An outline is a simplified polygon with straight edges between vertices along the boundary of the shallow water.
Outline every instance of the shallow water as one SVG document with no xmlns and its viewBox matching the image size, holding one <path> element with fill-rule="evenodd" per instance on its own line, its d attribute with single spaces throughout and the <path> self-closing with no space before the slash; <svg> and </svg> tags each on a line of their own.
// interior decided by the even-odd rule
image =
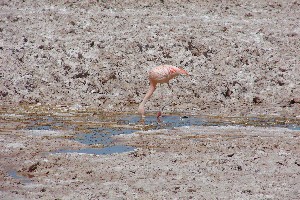
<svg viewBox="0 0 300 200">
<path fill-rule="evenodd" d="M 209 126 L 234 125 L 253 126 L 276 127 L 285 127 L 296 130 L 300 129 L 298 124 L 291 120 L 277 118 L 260 118 L 256 117 L 248 118 L 232 118 L 210 117 L 204 117 L 188 115 L 165 115 L 159 120 L 154 116 L 148 116 L 144 119 L 142 119 L 137 115 L 114 115 L 103 118 L 96 115 L 92 116 L 86 115 L 88 116 L 74 117 L 57 117 L 41 116 L 38 120 L 32 121 L 31 125 L 27 127 L 27 129 L 36 130 L 56 130 L 61 129 L 68 130 L 72 130 L 76 132 L 76 134 L 73 139 L 77 141 L 91 146 L 92 147 L 78 150 L 61 150 L 56 152 L 63 153 L 73 153 L 104 154 L 119 153 L 133 151 L 135 147 L 125 146 L 115 146 L 112 136 L 123 134 L 130 134 L 136 131 L 141 130 L 170 129 L 175 127 L 190 126 Z M 98 149 L 94 147 L 98 145 Z"/>
<path fill-rule="evenodd" d="M 130 134 L 136 131 L 141 130 L 170 129 L 175 127 L 190 126 L 210 126 L 233 125 L 252 126 L 275 127 L 286 127 L 295 130 L 300 130 L 299 121 L 298 119 L 275 118 L 259 117 L 236 117 L 204 116 L 176 114 L 169 114 L 164 116 L 159 120 L 154 116 L 148 116 L 142 120 L 139 115 L 125 114 L 86 112 L 51 112 L 53 113 L 42 114 L 32 113 L 4 114 L 0 115 L 0 118 L 6 120 L 20 123 L 17 128 L 19 129 L 36 130 L 70 130 L 75 133 L 72 139 L 92 147 L 78 150 L 73 150 L 63 149 L 56 152 L 62 153 L 78 153 L 101 154 L 121 153 L 134 150 L 134 147 L 126 146 L 115 146 L 112 135 Z"/>
<path fill-rule="evenodd" d="M 8 172 L 9 175 L 15 179 L 19 180 L 20 182 L 25 184 L 32 183 L 32 181 L 27 177 L 23 176 L 19 174 L 18 173 L 16 170 L 12 170 Z"/>
<path fill-rule="evenodd" d="M 93 147 L 77 150 L 68 150 L 64 149 L 52 153 L 82 153 L 102 155 L 115 153 L 119 153 L 131 151 L 134 151 L 135 147 L 127 146 L 115 145 L 112 136 L 123 134 L 130 134 L 139 130 L 160 129 L 162 128 L 167 129 L 171 129 L 175 127 L 186 126 L 196 126 L 203 125 L 205 122 L 199 117 L 186 116 L 182 117 L 173 115 L 166 116 L 158 121 L 156 117 L 150 116 L 141 121 L 140 116 L 134 115 L 129 115 L 125 116 L 120 116 L 110 117 L 109 120 L 102 120 L 97 122 L 96 119 L 88 118 L 90 119 L 72 120 L 67 118 L 55 117 L 50 117 L 44 116 L 33 122 L 26 128 L 30 130 L 49 130 L 66 129 L 75 131 L 77 133 L 72 139 L 87 145 L 91 145 Z M 94 125 L 96 121 L 99 125 Z M 97 144 L 98 148 L 94 148 Z M 103 148 L 99 148 L 100 145 Z"/>
<path fill-rule="evenodd" d="M 61 150 L 54 152 L 57 153 L 84 153 L 88 154 L 103 155 L 111 154 L 116 153 L 121 153 L 125 152 L 134 151 L 135 149 L 134 147 L 119 145 L 113 145 L 115 146 L 111 146 L 102 148 L 88 148 L 76 150 Z"/>
</svg>

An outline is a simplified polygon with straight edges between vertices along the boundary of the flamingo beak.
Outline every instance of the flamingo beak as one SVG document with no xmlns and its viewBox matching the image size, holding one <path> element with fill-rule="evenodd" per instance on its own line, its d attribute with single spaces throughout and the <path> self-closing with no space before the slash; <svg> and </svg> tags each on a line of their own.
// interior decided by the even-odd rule
<svg viewBox="0 0 300 200">
<path fill-rule="evenodd" d="M 190 75 L 186 72 L 188 71 L 183 70 L 185 69 L 180 68 L 180 72 L 181 74 L 189 76 Z"/>
</svg>

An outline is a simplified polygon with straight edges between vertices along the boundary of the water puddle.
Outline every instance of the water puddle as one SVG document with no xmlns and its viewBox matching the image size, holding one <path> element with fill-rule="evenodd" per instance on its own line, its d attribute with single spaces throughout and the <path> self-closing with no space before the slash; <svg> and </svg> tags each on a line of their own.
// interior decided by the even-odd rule
<svg viewBox="0 0 300 200">
<path fill-rule="evenodd" d="M 79 118 L 44 116 L 39 117 L 39 119 L 30 122 L 26 129 L 33 130 L 60 130 L 64 129 L 76 131 L 76 135 L 71 139 L 90 146 L 92 147 L 90 148 L 75 150 L 62 149 L 51 153 L 81 153 L 101 155 L 134 151 L 136 148 L 129 146 L 115 145 L 113 139 L 113 135 L 130 134 L 139 130 L 160 129 L 171 129 L 175 127 L 188 126 L 197 126 L 202 125 L 205 123 L 200 117 L 187 116 L 179 117 L 181 116 L 171 115 L 165 116 L 160 120 L 153 116 L 150 116 L 142 120 L 139 115 L 127 115 L 123 116 L 111 116 L 104 119 L 100 119 L 96 116 L 83 117 Z"/>
<path fill-rule="evenodd" d="M 118 153 L 128 152 L 136 150 L 134 149 L 136 148 L 129 146 L 117 145 L 113 145 L 115 146 L 111 146 L 102 148 L 88 148 L 76 150 L 61 150 L 54 152 L 57 153 L 82 153 L 87 154 L 104 155 Z"/>
<path fill-rule="evenodd" d="M 20 182 L 25 184 L 32 183 L 32 182 L 29 177 L 27 177 L 20 175 L 16 170 L 12 170 L 7 173 L 11 176 L 11 177 L 20 181 Z"/>
<path fill-rule="evenodd" d="M 144 119 L 141 119 L 139 115 L 109 113 L 87 112 L 53 112 L 37 114 L 39 112 L 31 113 L 4 114 L 0 115 L 0 119 L 9 120 L 13 121 L 14 123 L 19 122 L 16 129 L 39 130 L 68 130 L 76 134 L 71 139 L 87 145 L 91 148 L 75 150 L 62 149 L 54 153 L 82 153 L 103 155 L 107 154 L 118 153 L 133 151 L 135 147 L 127 146 L 122 146 L 114 143 L 113 139 L 113 135 L 128 134 L 141 130 L 172 129 L 175 127 L 190 126 L 219 126 L 234 125 L 251 126 L 274 127 L 286 127 L 295 130 L 300 130 L 299 121 L 297 118 L 291 119 L 284 118 L 248 117 L 227 117 L 213 116 L 207 117 L 194 115 L 174 114 L 165 115 L 159 120 L 154 116 L 148 116 Z"/>
</svg>

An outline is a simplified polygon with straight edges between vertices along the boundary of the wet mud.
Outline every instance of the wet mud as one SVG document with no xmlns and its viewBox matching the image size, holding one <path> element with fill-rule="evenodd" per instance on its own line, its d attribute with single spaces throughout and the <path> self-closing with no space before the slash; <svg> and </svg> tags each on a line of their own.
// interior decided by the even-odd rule
<svg viewBox="0 0 300 200">
<path fill-rule="evenodd" d="M 3 167 L 1 171 L 1 199 L 47 199 L 51 198 L 60 199 L 117 199 L 121 198 L 130 199 L 136 199 L 186 198 L 197 199 L 201 198 L 212 199 L 222 196 L 226 199 L 279 199 L 297 199 L 299 195 L 300 149 L 300 126 L 297 118 L 273 118 L 269 116 L 250 118 L 239 117 L 227 118 L 216 116 L 203 116 L 167 114 L 157 121 L 155 115 L 146 117 L 143 121 L 139 116 L 128 113 L 124 114 L 116 113 L 101 113 L 93 111 L 74 111 L 73 113 L 59 112 L 56 106 L 57 112 L 43 112 L 41 109 L 38 115 L 33 115 L 32 110 L 10 113 L 6 111 L 1 113 L 1 156 L 0 161 Z"/>
</svg>

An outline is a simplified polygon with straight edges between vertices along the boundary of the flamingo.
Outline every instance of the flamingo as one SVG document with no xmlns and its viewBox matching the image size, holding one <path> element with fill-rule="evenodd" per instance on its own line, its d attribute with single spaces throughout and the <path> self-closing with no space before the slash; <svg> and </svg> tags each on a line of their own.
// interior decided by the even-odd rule
<svg viewBox="0 0 300 200">
<path fill-rule="evenodd" d="M 184 69 L 169 65 L 163 65 L 155 67 L 149 71 L 149 77 L 150 85 L 149 89 L 144 98 L 140 104 L 138 108 L 138 111 L 141 115 L 143 119 L 145 116 L 145 109 L 144 109 L 146 101 L 151 97 L 155 90 L 158 83 L 163 84 L 163 83 L 167 83 L 170 89 L 169 81 L 174 78 L 181 74 L 184 75 L 188 75 L 188 74 Z M 159 111 L 157 115 L 157 117 L 158 119 L 161 115 L 161 111 Z"/>
</svg>

